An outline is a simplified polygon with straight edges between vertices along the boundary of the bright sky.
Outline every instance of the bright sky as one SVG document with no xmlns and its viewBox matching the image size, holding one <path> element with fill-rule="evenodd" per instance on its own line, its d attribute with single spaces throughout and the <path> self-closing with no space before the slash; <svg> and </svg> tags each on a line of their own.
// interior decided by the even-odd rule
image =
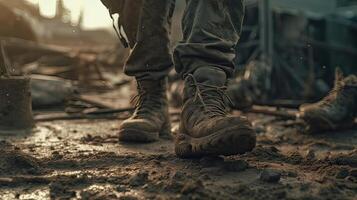
<svg viewBox="0 0 357 200">
<path fill-rule="evenodd" d="M 108 13 L 107 9 L 103 5 L 100 0 L 64 0 L 65 6 L 71 11 L 72 19 L 75 23 L 77 21 L 80 13 L 81 8 L 83 8 L 84 14 L 84 28 L 88 29 L 99 28 L 107 28 L 111 26 L 111 20 Z M 46 16 L 54 16 L 55 12 L 56 4 L 56 0 L 26 0 L 33 3 L 40 3 L 41 13 Z"/>
</svg>

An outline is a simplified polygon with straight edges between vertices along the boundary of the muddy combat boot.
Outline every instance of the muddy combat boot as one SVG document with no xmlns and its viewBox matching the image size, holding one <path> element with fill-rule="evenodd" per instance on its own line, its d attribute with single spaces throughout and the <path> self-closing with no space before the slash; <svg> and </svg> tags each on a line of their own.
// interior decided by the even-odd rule
<svg viewBox="0 0 357 200">
<path fill-rule="evenodd" d="M 168 103 L 166 95 L 166 80 L 160 81 L 138 81 L 138 95 L 133 99 L 135 104 L 135 111 L 133 115 L 128 119 L 123 122 L 120 127 L 119 134 L 119 141 L 124 142 L 135 142 L 144 143 L 153 142 L 158 140 L 160 136 L 165 137 L 170 137 L 170 124 L 168 110 Z"/>
<path fill-rule="evenodd" d="M 337 69 L 336 72 L 335 86 L 328 96 L 327 96 L 317 103 L 313 104 L 302 105 L 300 108 L 300 113 L 297 115 L 306 122 L 308 126 L 307 131 L 309 132 L 326 131 L 330 131 L 340 129 L 349 128 L 353 126 L 354 120 L 356 116 L 357 110 L 357 76 L 353 75 L 344 78 L 342 72 Z"/>
<path fill-rule="evenodd" d="M 206 156 L 223 155 L 227 156 L 230 155 L 241 154 L 250 151 L 255 147 L 256 141 L 256 135 L 249 121 L 245 118 L 229 115 L 227 111 L 227 102 L 228 98 L 225 94 L 225 85 L 227 80 L 226 73 L 220 69 L 216 68 L 200 68 L 192 75 L 188 75 L 185 81 L 184 98 L 184 104 L 181 116 L 181 121 L 180 128 L 176 136 L 175 149 L 177 156 L 183 158 L 188 158 Z"/>
</svg>

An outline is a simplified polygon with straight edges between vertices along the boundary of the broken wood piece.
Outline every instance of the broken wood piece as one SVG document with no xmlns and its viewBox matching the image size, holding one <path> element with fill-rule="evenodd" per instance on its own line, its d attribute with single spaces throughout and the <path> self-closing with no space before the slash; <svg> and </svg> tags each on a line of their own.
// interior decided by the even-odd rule
<svg viewBox="0 0 357 200">
<path fill-rule="evenodd" d="M 90 110 L 86 112 L 85 110 L 84 113 L 86 114 L 92 115 L 109 114 L 113 114 L 125 112 L 131 112 L 135 110 L 134 108 L 130 107 L 126 108 L 112 109 L 104 109 Z"/>
<path fill-rule="evenodd" d="M 253 108 L 244 112 L 250 113 L 254 113 L 259 114 L 269 115 L 282 118 L 285 119 L 293 119 L 293 120 L 297 119 L 296 114 L 291 112 L 278 110 L 272 110 L 261 108 Z"/>
<path fill-rule="evenodd" d="M 81 102 L 87 103 L 99 108 L 104 109 L 116 109 L 108 105 L 101 102 L 100 101 L 90 97 L 91 96 L 78 95 L 80 96 L 75 96 L 74 95 L 73 100 L 83 101 Z"/>
<path fill-rule="evenodd" d="M 91 119 L 118 119 L 118 117 L 113 115 L 107 116 L 109 115 L 94 115 L 76 114 L 58 113 L 54 114 L 49 114 L 39 115 L 35 116 L 35 121 L 38 122 L 58 121 L 67 120 L 74 120 Z"/>
<path fill-rule="evenodd" d="M 63 120 L 71 120 L 92 119 L 120 119 L 122 118 L 116 115 L 117 114 L 127 112 L 131 112 L 135 109 L 131 108 L 123 108 L 121 109 L 102 109 L 94 110 L 94 111 L 91 109 L 87 112 L 80 113 L 76 114 L 60 113 L 40 114 L 39 114 L 34 117 L 36 122 L 56 121 Z"/>
</svg>

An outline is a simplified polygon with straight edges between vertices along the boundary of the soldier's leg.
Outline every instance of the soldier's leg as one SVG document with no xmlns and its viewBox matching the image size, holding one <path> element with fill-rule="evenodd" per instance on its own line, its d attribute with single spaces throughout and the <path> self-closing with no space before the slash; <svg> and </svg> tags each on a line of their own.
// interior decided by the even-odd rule
<svg viewBox="0 0 357 200">
<path fill-rule="evenodd" d="M 225 88 L 227 83 L 227 79 L 233 74 L 234 66 L 233 61 L 235 57 L 235 47 L 238 41 L 244 14 L 243 4 L 243 0 L 187 0 L 187 6 L 183 22 L 184 39 L 177 47 L 174 54 L 176 67 L 177 71 L 185 78 L 184 99 L 184 104 L 181 117 L 180 129 L 176 139 L 175 148 L 176 154 L 181 157 L 193 157 L 209 155 L 232 155 L 251 151 L 255 146 L 256 138 L 255 133 L 251 125 L 247 119 L 230 115 L 227 111 L 227 99 L 225 95 Z"/>
<path fill-rule="evenodd" d="M 177 72 L 184 76 L 193 72 L 198 68 L 203 67 L 216 67 L 225 71 L 228 76 L 231 76 L 234 69 L 235 47 L 239 39 L 244 15 L 244 11 L 243 0 L 186 0 L 187 4 L 183 20 L 183 31 L 184 37 L 181 43 L 178 44 L 174 53 L 175 64 Z"/>
<path fill-rule="evenodd" d="M 134 76 L 139 80 L 160 80 L 167 76 L 173 65 L 170 50 L 170 37 L 171 19 L 175 4 L 175 0 L 144 0 L 141 12 L 141 16 L 139 22 L 136 40 L 136 42 L 128 59 L 124 70 L 127 75 Z"/>
<path fill-rule="evenodd" d="M 169 34 L 170 30 L 171 18 L 174 6 L 174 0 L 144 0 L 141 12 L 136 41 L 125 67 L 125 74 L 136 77 L 138 93 L 135 103 L 136 108 L 134 114 L 128 119 L 121 124 L 119 132 L 119 140 L 123 142 L 149 142 L 156 141 L 161 136 L 169 136 L 170 130 L 171 129 L 168 111 L 168 103 L 166 95 L 166 77 L 173 64 L 172 63 L 171 55 L 169 50 L 170 46 Z"/>
</svg>

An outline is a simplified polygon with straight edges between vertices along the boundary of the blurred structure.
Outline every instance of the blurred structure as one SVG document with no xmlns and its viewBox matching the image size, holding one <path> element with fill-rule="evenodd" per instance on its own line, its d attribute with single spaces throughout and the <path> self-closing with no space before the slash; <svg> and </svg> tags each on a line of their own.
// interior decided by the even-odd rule
<svg viewBox="0 0 357 200">
<path fill-rule="evenodd" d="M 304 100 L 312 100 L 317 99 L 325 94 L 333 84 L 333 72 L 335 68 L 339 66 L 347 73 L 357 73 L 356 63 L 357 49 L 357 42 L 356 38 L 357 28 L 357 1 L 353 0 L 316 0 L 312 1 L 308 0 L 246 0 L 247 11 L 241 40 L 238 46 L 238 58 L 237 62 L 239 66 L 244 66 L 238 68 L 240 72 L 245 69 L 246 64 L 257 59 L 271 67 L 269 73 L 263 73 L 266 79 L 270 80 L 270 85 L 267 90 L 263 98 L 297 99 Z M 255 78 L 255 80 L 261 80 L 261 78 Z M 265 66 L 263 71 L 267 72 Z"/>
<path fill-rule="evenodd" d="M 54 44 L 67 45 L 91 43 L 104 44 L 113 44 L 116 40 L 115 36 L 109 31 L 105 29 L 91 30 L 83 30 L 81 26 L 83 15 L 79 16 L 78 23 L 75 24 L 71 22 L 70 16 L 70 12 L 64 5 L 62 0 L 57 0 L 56 14 L 52 19 L 41 15 L 38 4 L 32 4 L 24 0 L 14 0 L 10 1 L 6 0 L 0 0 L 0 20 L 1 24 L 0 33 L 0 37 L 12 37 L 35 41 L 37 41 Z"/>
</svg>

